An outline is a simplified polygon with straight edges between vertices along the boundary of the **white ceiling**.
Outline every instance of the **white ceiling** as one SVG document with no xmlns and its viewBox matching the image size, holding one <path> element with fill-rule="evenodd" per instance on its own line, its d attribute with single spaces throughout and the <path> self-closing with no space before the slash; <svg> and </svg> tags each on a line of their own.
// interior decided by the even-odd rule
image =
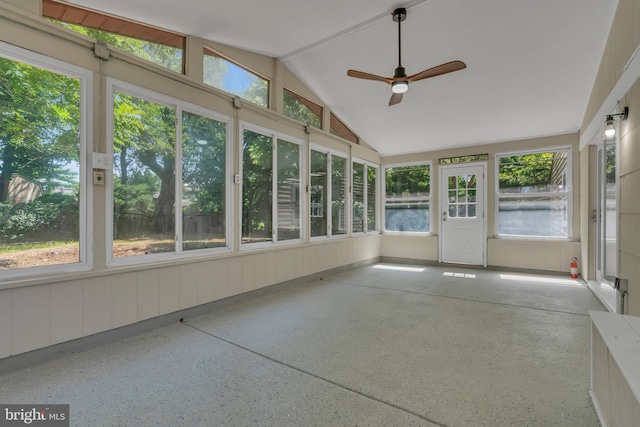
<svg viewBox="0 0 640 427">
<path fill-rule="evenodd" d="M 605 0 L 414 0 L 402 3 L 389 0 L 238 0 L 234 1 L 188 0 L 159 2 L 155 0 L 73 0 L 72 3 L 263 54 L 279 58 L 349 126 L 382 155 L 401 154 L 575 132 L 580 127 L 618 1 Z M 383 83 L 346 77 L 347 68 L 392 77 L 397 63 L 397 24 L 392 20 L 391 11 L 400 6 L 408 8 L 407 20 L 402 23 L 403 65 L 409 75 L 451 60 L 463 60 L 468 66 L 464 70 L 413 83 L 401 104 L 389 108 L 390 88 Z"/>
</svg>

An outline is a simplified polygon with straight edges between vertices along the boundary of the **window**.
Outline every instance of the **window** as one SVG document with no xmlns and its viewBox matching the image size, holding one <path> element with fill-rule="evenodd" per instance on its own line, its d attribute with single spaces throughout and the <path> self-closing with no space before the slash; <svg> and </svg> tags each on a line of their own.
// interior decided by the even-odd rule
<svg viewBox="0 0 640 427">
<path fill-rule="evenodd" d="M 346 200 L 348 180 L 347 158 L 336 155 L 331 155 L 331 205 L 332 217 L 330 227 L 332 237 L 338 235 L 343 235 L 347 234 L 347 204 Z"/>
<path fill-rule="evenodd" d="M 87 206 L 86 145 L 88 133 L 87 126 L 91 119 L 88 96 L 91 92 L 91 72 L 0 43 L 0 270 L 3 276 L 19 275 L 34 268 L 57 266 L 61 270 L 87 269 L 90 253 L 86 251 Z"/>
<path fill-rule="evenodd" d="M 377 208 L 376 197 L 377 175 L 378 168 L 370 164 L 358 161 L 352 162 L 352 232 L 357 233 L 377 231 Z"/>
<path fill-rule="evenodd" d="M 310 153 L 310 233 L 311 237 L 346 235 L 347 231 L 345 205 L 346 207 L 347 171 L 347 160 L 344 155 L 328 151 L 324 147 L 314 146 Z"/>
<path fill-rule="evenodd" d="M 205 47 L 203 54 L 203 73 L 204 83 L 240 97 L 263 107 L 267 108 L 269 104 L 269 84 L 268 80 L 236 64 L 225 58 L 211 49 Z"/>
<path fill-rule="evenodd" d="M 244 125 L 242 130 L 243 140 L 242 167 L 242 244 L 289 241 L 302 239 L 301 220 L 301 152 L 300 143 L 289 141 L 265 130 Z M 274 231 L 274 224 L 278 225 Z"/>
<path fill-rule="evenodd" d="M 121 83 L 110 83 L 113 100 L 113 124 L 111 133 L 113 143 L 112 254 L 113 259 L 139 259 L 145 256 L 217 248 L 228 248 L 227 201 L 226 175 L 228 135 L 227 129 L 230 119 L 182 102 Z"/>
<path fill-rule="evenodd" d="M 205 249 L 227 246 L 226 237 L 226 189 L 225 185 L 226 167 L 226 151 L 227 127 L 226 123 L 194 113 L 183 111 L 182 116 L 182 225 L 183 233 L 182 246 L 183 250 Z"/>
<path fill-rule="evenodd" d="M 496 164 L 498 180 L 497 191 L 497 229 L 499 235 L 510 236 L 526 236 L 570 238 L 571 179 L 569 158 L 570 148 L 537 152 L 498 155 Z"/>
<path fill-rule="evenodd" d="M 91 37 L 144 59 L 179 73 L 183 73 L 183 54 L 186 40 L 184 36 L 142 24 L 101 13 L 52 0 L 43 0 L 42 7 L 43 16 L 53 21 L 77 32 Z"/>
<path fill-rule="evenodd" d="M 327 201 L 330 195 L 330 189 L 328 185 L 329 169 L 329 153 L 322 152 L 312 149 L 310 163 L 310 217 L 311 237 L 326 236 L 328 232 L 328 211 Z"/>
<path fill-rule="evenodd" d="M 289 117 L 317 128 L 321 128 L 322 118 L 322 107 L 303 97 L 285 88 L 283 93 L 284 103 L 284 114 Z"/>
<path fill-rule="evenodd" d="M 400 165 L 385 168 L 385 231 L 421 232 L 425 233 L 430 231 L 430 164 L 418 164 L 416 165 Z"/>
<path fill-rule="evenodd" d="M 368 165 L 366 171 L 367 169 L 367 232 L 378 231 L 378 220 L 377 211 L 378 201 L 377 197 L 378 177 L 378 168 Z"/>
<path fill-rule="evenodd" d="M 349 141 L 358 144 L 358 136 L 347 127 L 335 114 L 331 113 L 330 116 L 330 133 L 341 137 Z"/>
<path fill-rule="evenodd" d="M 364 171 L 365 167 L 364 164 L 353 162 L 352 173 L 352 233 L 365 232 L 364 217 L 364 194 L 365 190 L 364 177 Z"/>
</svg>

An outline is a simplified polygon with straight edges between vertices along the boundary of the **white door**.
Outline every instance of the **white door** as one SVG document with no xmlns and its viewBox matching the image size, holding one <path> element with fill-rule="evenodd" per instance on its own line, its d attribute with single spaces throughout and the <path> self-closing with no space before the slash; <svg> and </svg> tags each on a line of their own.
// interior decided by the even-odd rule
<svg viewBox="0 0 640 427">
<path fill-rule="evenodd" d="M 485 255 L 486 249 L 485 205 L 484 164 L 469 165 L 440 166 L 440 261 L 448 263 L 459 263 L 477 265 L 486 265 Z"/>
</svg>

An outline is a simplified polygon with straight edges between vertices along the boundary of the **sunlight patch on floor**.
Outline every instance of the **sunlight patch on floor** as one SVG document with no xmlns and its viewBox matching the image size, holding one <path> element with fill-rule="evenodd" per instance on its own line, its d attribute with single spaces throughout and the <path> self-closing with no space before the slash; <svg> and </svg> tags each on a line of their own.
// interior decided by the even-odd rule
<svg viewBox="0 0 640 427">
<path fill-rule="evenodd" d="M 449 272 L 445 272 L 444 271 L 443 276 L 453 277 L 466 278 L 471 278 L 475 279 L 476 278 L 476 274 L 462 273 Z"/>
<path fill-rule="evenodd" d="M 425 268 L 400 266 L 388 265 L 379 264 L 374 266 L 371 268 L 377 269 L 392 270 L 396 271 L 417 272 L 421 272 L 425 271 Z"/>
<path fill-rule="evenodd" d="M 504 280 L 518 281 L 525 282 L 545 284 L 553 285 L 568 286 L 582 287 L 583 286 L 579 281 L 572 279 L 564 279 L 553 277 L 526 275 L 504 274 L 500 274 L 499 277 Z"/>
</svg>

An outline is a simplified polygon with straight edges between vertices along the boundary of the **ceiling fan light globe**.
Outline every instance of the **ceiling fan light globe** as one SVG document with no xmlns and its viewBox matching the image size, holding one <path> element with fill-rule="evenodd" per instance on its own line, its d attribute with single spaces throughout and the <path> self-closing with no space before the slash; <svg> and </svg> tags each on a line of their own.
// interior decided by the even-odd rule
<svg viewBox="0 0 640 427">
<path fill-rule="evenodd" d="M 405 93 L 408 89 L 408 82 L 404 81 L 400 81 L 392 83 L 392 92 L 395 93 Z"/>
</svg>

